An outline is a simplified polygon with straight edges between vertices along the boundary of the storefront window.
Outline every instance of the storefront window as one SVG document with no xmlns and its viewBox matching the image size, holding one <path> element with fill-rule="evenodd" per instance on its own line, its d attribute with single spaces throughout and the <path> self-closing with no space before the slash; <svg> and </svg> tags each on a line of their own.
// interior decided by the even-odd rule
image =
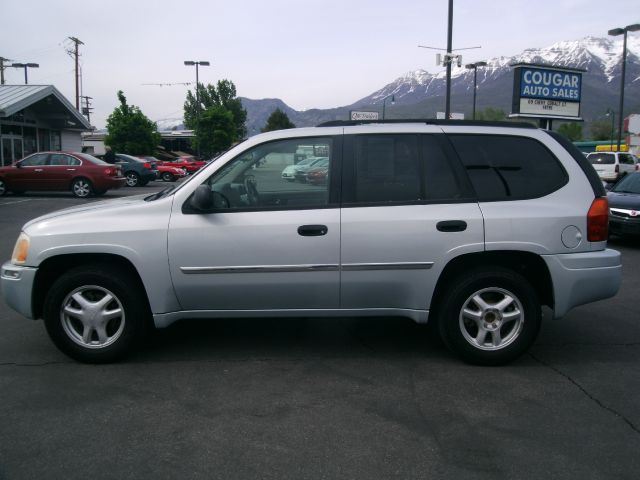
<svg viewBox="0 0 640 480">
<path fill-rule="evenodd" d="M 19 125 L 3 124 L 0 128 L 2 134 L 7 135 L 11 134 L 16 135 L 22 135 L 22 127 Z"/>
<path fill-rule="evenodd" d="M 38 129 L 38 151 L 48 151 L 51 149 L 50 144 L 50 139 L 49 130 L 45 129 Z"/>
<path fill-rule="evenodd" d="M 37 151 L 36 136 L 36 129 L 32 127 L 24 127 L 23 132 L 24 156 L 26 156 Z"/>
<path fill-rule="evenodd" d="M 51 150 L 56 151 L 60 151 L 61 149 L 61 132 L 59 131 L 52 131 L 51 134 Z"/>
</svg>

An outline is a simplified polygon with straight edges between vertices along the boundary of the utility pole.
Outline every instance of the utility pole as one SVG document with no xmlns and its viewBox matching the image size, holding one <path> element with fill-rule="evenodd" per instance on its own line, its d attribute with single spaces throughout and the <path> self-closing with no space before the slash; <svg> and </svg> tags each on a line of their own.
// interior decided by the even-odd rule
<svg viewBox="0 0 640 480">
<path fill-rule="evenodd" d="M 86 116 L 89 123 L 91 123 L 90 118 L 91 111 L 93 111 L 93 108 L 91 108 L 91 104 L 90 100 L 92 100 L 92 97 L 86 96 L 81 96 L 81 98 L 85 101 L 85 105 L 82 109 L 82 114 Z"/>
<path fill-rule="evenodd" d="M 4 85 L 5 84 L 4 71 L 8 66 L 8 65 L 5 66 L 4 62 L 9 62 L 13 60 L 0 56 L 0 85 Z"/>
<path fill-rule="evenodd" d="M 75 37 L 67 37 L 75 44 L 75 48 L 73 52 L 68 52 L 74 54 L 75 64 L 75 79 L 76 101 L 76 109 L 80 112 L 80 103 L 79 80 L 79 70 L 78 61 L 79 53 L 78 51 L 79 45 L 85 45 L 82 41 Z"/>
</svg>

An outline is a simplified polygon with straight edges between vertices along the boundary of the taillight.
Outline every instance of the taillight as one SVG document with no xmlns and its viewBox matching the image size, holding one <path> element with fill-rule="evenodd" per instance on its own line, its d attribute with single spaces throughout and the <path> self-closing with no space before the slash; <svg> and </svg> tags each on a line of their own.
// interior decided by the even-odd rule
<svg viewBox="0 0 640 480">
<path fill-rule="evenodd" d="M 614 170 L 616 174 L 619 173 L 619 164 L 617 164 L 616 163 L 615 168 Z"/>
<path fill-rule="evenodd" d="M 104 170 L 105 175 L 111 176 L 115 173 L 115 169 L 111 168 L 108 168 Z"/>
<path fill-rule="evenodd" d="M 591 242 L 598 242 L 607 240 L 608 236 L 609 210 L 607 197 L 597 197 L 592 203 L 587 215 L 587 239 Z"/>
<path fill-rule="evenodd" d="M 640 171 L 640 164 L 636 164 L 635 169 L 636 171 Z"/>
<path fill-rule="evenodd" d="M 143 168 L 150 169 L 151 169 L 151 164 L 147 162 L 145 162 L 143 166 L 145 167 Z"/>
</svg>

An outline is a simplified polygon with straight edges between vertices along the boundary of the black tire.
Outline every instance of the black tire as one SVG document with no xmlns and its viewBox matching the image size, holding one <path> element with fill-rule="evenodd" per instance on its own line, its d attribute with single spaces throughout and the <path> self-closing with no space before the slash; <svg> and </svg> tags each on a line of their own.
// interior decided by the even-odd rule
<svg viewBox="0 0 640 480">
<path fill-rule="evenodd" d="M 133 284 L 123 272 L 111 266 L 98 264 L 80 267 L 70 270 L 58 278 L 47 293 L 44 304 L 43 314 L 47 331 L 54 344 L 64 353 L 75 360 L 86 363 L 107 363 L 117 361 L 125 357 L 144 335 L 150 318 L 147 304 L 144 300 L 145 295 L 136 284 Z M 89 315 L 83 317 L 85 310 L 98 307 L 100 311 L 91 310 Z M 107 301 L 103 306 L 97 305 L 101 301 Z M 73 311 L 77 315 L 69 315 L 68 311 Z M 79 301 L 88 303 L 83 306 Z"/>
<path fill-rule="evenodd" d="M 174 175 L 172 173 L 168 172 L 163 172 L 161 176 L 162 180 L 166 182 L 174 182 L 176 179 Z"/>
<path fill-rule="evenodd" d="M 140 177 L 137 173 L 132 171 L 127 171 L 124 175 L 126 179 L 126 185 L 129 187 L 134 187 L 139 186 L 140 181 Z"/>
<path fill-rule="evenodd" d="M 7 192 L 7 189 L 5 181 L 2 179 L 0 179 L 0 196 L 4 196 Z"/>
<path fill-rule="evenodd" d="M 73 195 L 79 198 L 86 198 L 90 196 L 93 192 L 93 188 L 91 183 L 88 179 L 80 177 L 82 178 L 77 178 L 72 181 L 71 186 L 71 191 Z"/>
<path fill-rule="evenodd" d="M 511 270 L 496 267 L 475 270 L 457 278 L 450 282 L 441 302 L 438 306 L 436 316 L 441 337 L 450 349 L 468 363 L 479 365 L 499 365 L 509 363 L 523 354 L 535 340 L 539 332 L 541 321 L 541 306 L 537 294 L 529 282 L 519 274 Z"/>
</svg>

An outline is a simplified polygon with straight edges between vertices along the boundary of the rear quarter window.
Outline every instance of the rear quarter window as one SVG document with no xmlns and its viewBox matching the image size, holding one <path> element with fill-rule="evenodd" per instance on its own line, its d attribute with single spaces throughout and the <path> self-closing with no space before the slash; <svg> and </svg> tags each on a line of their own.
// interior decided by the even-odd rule
<svg viewBox="0 0 640 480">
<path fill-rule="evenodd" d="M 568 175 L 559 161 L 541 142 L 528 137 L 492 135 L 455 134 L 448 136 L 465 168 L 480 201 L 494 201 L 538 198 L 549 194 L 564 186 L 568 181 Z"/>
</svg>

